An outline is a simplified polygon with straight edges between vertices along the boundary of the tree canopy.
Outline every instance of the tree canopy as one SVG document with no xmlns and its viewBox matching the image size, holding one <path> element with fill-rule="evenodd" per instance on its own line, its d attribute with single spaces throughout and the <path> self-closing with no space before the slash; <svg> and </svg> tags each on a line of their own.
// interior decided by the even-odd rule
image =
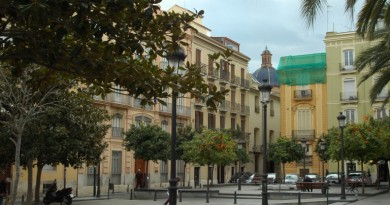
<svg viewBox="0 0 390 205">
<path fill-rule="evenodd" d="M 130 1 L 126 0 L 108 1 L 95 1 L 63 0 L 59 1 L 45 0 L 40 1 L 26 0 L 3 0 L 0 13 L 0 61 L 8 63 L 13 66 L 16 75 L 26 68 L 26 64 L 33 63 L 49 69 L 49 72 L 41 73 L 41 84 L 53 83 L 51 76 L 58 72 L 65 77 L 74 79 L 95 89 L 95 94 L 102 94 L 113 89 L 113 84 L 119 85 L 127 94 L 142 98 L 142 103 L 152 103 L 156 99 L 166 98 L 169 94 L 166 87 L 178 86 L 181 93 L 191 92 L 191 96 L 203 97 L 208 105 L 215 108 L 214 100 L 219 101 L 223 99 L 223 92 L 217 91 L 215 86 L 209 86 L 203 81 L 199 67 L 187 64 L 183 67 L 187 72 L 179 81 L 175 81 L 176 76 L 170 75 L 171 69 L 160 69 L 155 62 L 158 57 L 164 57 L 168 53 L 176 50 L 181 46 L 186 46 L 186 31 L 193 28 L 189 25 L 194 19 L 202 15 L 203 11 L 192 13 L 179 13 L 162 11 L 158 4 L 162 0 L 142 0 Z M 213 55 L 216 59 L 220 55 Z M 202 95 L 208 95 L 207 99 Z"/>
</svg>

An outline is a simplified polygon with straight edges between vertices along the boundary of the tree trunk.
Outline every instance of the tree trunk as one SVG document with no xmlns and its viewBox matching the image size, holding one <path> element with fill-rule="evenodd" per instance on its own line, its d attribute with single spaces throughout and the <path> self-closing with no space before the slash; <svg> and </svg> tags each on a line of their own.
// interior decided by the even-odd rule
<svg viewBox="0 0 390 205">
<path fill-rule="evenodd" d="M 365 194 L 365 182 L 364 184 L 365 176 L 366 176 L 363 169 L 363 160 L 362 159 L 360 164 L 361 164 L 362 175 L 363 179 L 362 177 L 362 194 Z"/>
<path fill-rule="evenodd" d="M 144 188 L 148 188 L 148 175 L 149 161 L 146 161 L 146 171 L 144 179 Z"/>
<path fill-rule="evenodd" d="M 282 182 L 284 185 L 285 181 L 285 164 L 284 163 L 282 164 L 283 170 L 283 177 Z"/>
<path fill-rule="evenodd" d="M 184 170 L 182 182 L 182 186 L 185 187 L 185 178 L 186 174 L 185 176 L 186 168 L 186 162 L 184 162 L 184 169 L 182 170 Z"/>
<path fill-rule="evenodd" d="M 207 164 L 207 170 L 208 168 L 207 175 L 207 181 L 206 179 L 207 183 L 206 182 L 207 185 L 207 192 L 209 192 L 209 183 L 210 173 L 209 164 Z"/>
<path fill-rule="evenodd" d="M 40 190 L 41 180 L 41 176 L 43 168 L 43 165 L 39 164 L 37 166 L 36 180 L 35 193 L 35 202 L 40 202 Z"/>
<path fill-rule="evenodd" d="M 27 192 L 26 201 L 26 205 L 32 205 L 33 194 L 32 190 L 33 174 L 33 161 L 32 159 L 28 159 L 27 162 L 28 179 Z"/>
<path fill-rule="evenodd" d="M 20 175 L 20 153 L 21 147 L 22 131 L 20 131 L 24 129 L 17 126 L 16 129 L 16 135 L 15 133 L 16 138 L 15 148 L 15 176 L 13 180 L 12 192 L 10 205 L 15 205 L 16 198 L 17 194 L 18 186 Z"/>
</svg>

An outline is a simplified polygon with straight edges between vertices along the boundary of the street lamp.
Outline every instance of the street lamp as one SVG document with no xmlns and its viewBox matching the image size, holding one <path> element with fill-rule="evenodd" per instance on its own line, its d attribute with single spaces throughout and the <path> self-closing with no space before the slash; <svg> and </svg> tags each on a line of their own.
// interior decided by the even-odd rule
<svg viewBox="0 0 390 205">
<path fill-rule="evenodd" d="M 307 142 L 306 138 L 302 138 L 301 141 L 301 145 L 303 149 L 304 153 L 303 164 L 303 177 L 305 176 L 306 172 L 306 165 L 305 161 L 306 157 L 306 152 L 307 146 L 306 142 Z"/>
<path fill-rule="evenodd" d="M 341 132 L 340 136 L 341 140 L 341 148 L 340 152 L 341 164 L 341 199 L 346 199 L 345 188 L 345 179 L 344 162 L 344 140 L 343 131 L 345 127 L 346 121 L 346 116 L 343 115 L 341 111 L 339 115 L 337 118 Z"/>
<path fill-rule="evenodd" d="M 170 185 L 169 190 L 169 204 L 172 205 L 176 205 L 177 203 L 177 187 L 176 164 L 176 143 L 177 139 L 176 126 L 176 107 L 178 92 L 175 88 L 172 88 L 172 121 L 171 132 L 172 136 L 171 143 L 171 174 L 169 182 Z M 181 66 L 186 56 L 183 49 L 182 48 L 178 48 L 178 49 L 174 51 L 169 53 L 166 57 L 169 66 L 176 69 L 176 73 L 174 74 L 178 75 L 180 71 L 178 68 Z"/>
<path fill-rule="evenodd" d="M 267 176 L 267 104 L 270 100 L 270 94 L 272 89 L 272 85 L 269 84 L 267 79 L 263 79 L 263 83 L 258 87 L 260 94 L 261 102 L 263 106 L 263 158 L 263 166 L 262 187 L 262 205 L 268 205 L 267 186 L 267 181 L 268 183 Z"/>
<path fill-rule="evenodd" d="M 240 152 L 242 148 L 242 144 L 240 143 L 237 144 L 238 154 L 238 177 L 239 175 L 238 182 L 238 190 L 241 190 L 241 179 L 242 181 L 241 170 L 240 157 L 240 155 L 241 157 Z"/>
<path fill-rule="evenodd" d="M 320 143 L 320 148 L 322 152 L 322 175 L 323 177 L 322 182 L 325 182 L 324 167 L 325 156 L 326 142 L 322 140 Z"/>
</svg>

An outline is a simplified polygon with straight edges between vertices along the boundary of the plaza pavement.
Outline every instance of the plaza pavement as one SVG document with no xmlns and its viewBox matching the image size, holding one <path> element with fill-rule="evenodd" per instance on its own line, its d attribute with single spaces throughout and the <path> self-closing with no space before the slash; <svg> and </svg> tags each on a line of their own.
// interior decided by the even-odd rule
<svg viewBox="0 0 390 205">
<path fill-rule="evenodd" d="M 279 188 L 276 184 L 275 186 L 269 185 L 268 190 L 270 192 L 279 192 L 280 195 L 288 195 L 295 194 L 296 198 L 279 200 L 271 199 L 268 200 L 270 205 L 275 204 L 287 205 L 294 204 L 298 204 L 298 192 L 300 195 L 301 204 L 309 205 L 313 204 L 317 205 L 326 204 L 328 199 L 334 205 L 342 205 L 346 204 L 357 205 L 367 205 L 382 204 L 380 205 L 390 204 L 390 195 L 387 189 L 387 186 L 382 186 L 379 190 L 375 187 L 365 187 L 365 194 L 362 194 L 361 186 L 358 193 L 350 193 L 346 191 L 346 201 L 341 201 L 339 195 L 341 187 L 336 185 L 329 188 L 329 196 L 327 200 L 326 196 L 321 194 L 321 190 L 315 190 L 312 192 L 302 192 L 298 190 L 290 189 L 283 187 Z M 237 186 L 220 186 L 209 188 L 212 190 L 219 190 L 220 194 L 226 194 L 231 196 L 219 197 L 209 197 L 209 203 L 206 203 L 206 197 L 183 197 L 181 203 L 178 199 L 177 205 L 193 205 L 197 204 L 212 205 L 228 205 L 232 204 L 243 205 L 261 205 L 261 199 L 259 195 L 261 193 L 261 187 L 252 185 L 243 185 L 240 191 L 237 190 Z M 165 202 L 166 198 L 157 198 L 155 202 L 153 198 L 149 199 L 136 199 L 130 200 L 130 196 L 129 193 L 113 193 L 108 200 L 107 195 L 103 195 L 99 198 L 89 197 L 78 197 L 74 198 L 73 205 L 161 205 Z M 241 196 L 234 201 L 233 195 L 235 191 L 239 195 L 258 195 L 257 197 L 249 197 Z"/>
</svg>

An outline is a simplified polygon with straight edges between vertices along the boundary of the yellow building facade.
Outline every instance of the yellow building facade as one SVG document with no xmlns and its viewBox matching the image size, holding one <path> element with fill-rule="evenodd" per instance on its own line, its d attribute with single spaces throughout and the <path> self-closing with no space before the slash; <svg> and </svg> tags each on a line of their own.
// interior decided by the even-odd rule
<svg viewBox="0 0 390 205">
<path fill-rule="evenodd" d="M 304 142 L 302 147 L 305 151 L 305 159 L 297 163 L 286 164 L 285 167 L 286 174 L 299 174 L 302 176 L 307 173 L 316 173 L 322 177 L 322 162 L 314 151 L 320 137 L 327 132 L 328 125 L 327 116 L 327 102 L 326 71 L 326 56 L 325 53 L 313 54 L 281 57 L 278 68 L 278 74 L 280 86 L 280 112 L 281 136 L 285 136 L 288 138 L 295 138 L 298 144 Z"/>
</svg>

